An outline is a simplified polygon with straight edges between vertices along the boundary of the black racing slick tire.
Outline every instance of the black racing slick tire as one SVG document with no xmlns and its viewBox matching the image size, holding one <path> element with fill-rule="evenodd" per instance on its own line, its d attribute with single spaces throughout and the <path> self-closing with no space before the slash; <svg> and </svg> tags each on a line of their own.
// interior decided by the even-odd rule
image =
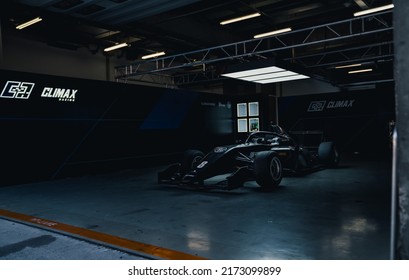
<svg viewBox="0 0 409 280">
<path fill-rule="evenodd" d="M 269 189 L 273 189 L 277 187 L 280 183 L 282 179 L 282 166 L 280 160 L 275 152 L 267 151 L 259 152 L 255 155 L 254 163 L 254 173 L 256 181 L 262 188 Z"/>
<path fill-rule="evenodd" d="M 201 151 L 197 150 L 187 150 L 184 154 L 181 163 L 180 170 L 181 174 L 186 174 L 196 167 L 201 161 L 204 157 L 204 155 Z"/>
<path fill-rule="evenodd" d="M 339 154 L 334 143 L 332 142 L 323 142 L 319 144 L 318 153 L 318 157 L 320 162 L 326 166 L 329 167 L 334 168 L 332 167 L 337 167 L 339 163 Z"/>
</svg>

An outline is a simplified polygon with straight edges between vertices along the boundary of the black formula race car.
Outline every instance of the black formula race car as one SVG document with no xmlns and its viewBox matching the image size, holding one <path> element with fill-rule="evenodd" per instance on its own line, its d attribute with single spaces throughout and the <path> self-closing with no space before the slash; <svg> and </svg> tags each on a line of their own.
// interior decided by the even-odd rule
<svg viewBox="0 0 409 280">
<path fill-rule="evenodd" d="M 334 167 L 338 165 L 339 159 L 339 154 L 333 142 L 321 142 L 314 146 L 305 146 L 298 144 L 294 137 L 284 131 L 281 127 L 274 125 L 271 131 L 259 131 L 250 134 L 244 143 L 217 147 L 205 155 L 199 150 L 190 150 L 186 151 L 181 161 L 158 173 L 158 183 L 184 185 L 198 187 L 206 187 L 204 181 L 215 176 L 227 174 L 224 181 L 217 185 L 228 190 L 241 187 L 245 181 L 255 180 L 260 187 L 268 189 L 276 188 L 281 182 L 284 172 L 301 173 L 323 167 Z M 303 136 L 309 133 L 304 132 Z"/>
</svg>

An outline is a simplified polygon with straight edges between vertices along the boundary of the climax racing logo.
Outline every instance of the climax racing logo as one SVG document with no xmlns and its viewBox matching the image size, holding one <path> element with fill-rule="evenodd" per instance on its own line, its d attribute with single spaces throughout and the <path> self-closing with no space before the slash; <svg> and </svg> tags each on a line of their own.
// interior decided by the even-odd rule
<svg viewBox="0 0 409 280">
<path fill-rule="evenodd" d="M 59 100 L 60 101 L 70 102 L 74 102 L 76 97 L 76 94 L 79 90 L 75 89 L 55 88 L 49 87 L 45 87 L 42 92 L 41 97 L 50 98 L 55 98 Z"/>
<path fill-rule="evenodd" d="M 317 112 L 324 111 L 324 109 L 328 109 L 345 108 L 349 108 L 353 107 L 354 99 L 349 100 L 329 101 L 312 101 L 309 106 L 307 111 L 310 112 Z"/>
<path fill-rule="evenodd" d="M 314 112 L 323 111 L 325 107 L 326 103 L 326 101 L 312 101 L 309 106 L 308 111 L 309 112 Z"/>
<path fill-rule="evenodd" d="M 0 97 L 5 98 L 24 99 L 28 99 L 35 85 L 36 84 L 28 82 L 12 81 L 7 81 L 7 82 L 2 91 L 0 95 Z"/>
</svg>

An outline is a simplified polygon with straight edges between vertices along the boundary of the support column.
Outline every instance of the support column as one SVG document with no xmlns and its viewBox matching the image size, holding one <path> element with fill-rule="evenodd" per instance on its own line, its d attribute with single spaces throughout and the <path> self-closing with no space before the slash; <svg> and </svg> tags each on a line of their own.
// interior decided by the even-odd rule
<svg viewBox="0 0 409 280">
<path fill-rule="evenodd" d="M 393 0 L 395 6 L 394 11 L 394 47 L 395 55 L 394 68 L 396 107 L 396 115 L 397 143 L 396 172 L 396 181 L 398 190 L 397 217 L 397 244 L 395 258 L 400 259 L 409 259 L 409 166 L 409 82 L 409 38 L 407 34 L 409 34 L 409 6 L 407 0 Z"/>
<path fill-rule="evenodd" d="M 105 80 L 107 81 L 111 81 L 111 68 L 110 57 L 107 53 L 105 56 L 106 60 L 105 62 L 106 62 L 105 68 L 106 72 L 105 74 L 106 74 Z"/>
<path fill-rule="evenodd" d="M 1 22 L 2 20 L 0 16 L 0 69 L 4 68 L 3 67 L 4 62 L 3 57 L 3 46 L 2 29 L 2 24 Z"/>
</svg>

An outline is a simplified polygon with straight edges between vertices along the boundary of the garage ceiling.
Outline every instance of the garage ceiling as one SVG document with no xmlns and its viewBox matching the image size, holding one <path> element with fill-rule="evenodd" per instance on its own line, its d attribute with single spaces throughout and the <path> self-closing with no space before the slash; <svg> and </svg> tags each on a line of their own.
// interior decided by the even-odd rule
<svg viewBox="0 0 409 280">
<path fill-rule="evenodd" d="M 42 17 L 43 21 L 21 31 L 34 40 L 39 40 L 58 47 L 71 49 L 88 48 L 92 53 L 103 52 L 104 48 L 117 43 L 127 42 L 130 46 L 106 54 L 126 57 L 129 61 L 129 66 L 118 70 L 118 77 L 126 79 L 135 79 L 143 74 L 152 73 L 174 77 L 176 84 L 203 83 L 213 83 L 224 78 L 220 76 L 231 64 L 251 62 L 256 60 L 277 59 L 301 68 L 304 73 L 315 78 L 328 81 L 335 85 L 343 87 L 362 86 L 393 82 L 393 43 L 392 12 L 389 11 L 361 18 L 353 17 L 355 12 L 392 3 L 391 0 L 331 0 L 327 1 L 279 0 L 256 0 L 228 1 L 210 0 L 204 1 L 190 0 L 52 0 L 15 0 L 0 9 L 3 27 L 14 28 L 19 24 L 38 16 Z M 291 26 L 292 32 L 259 40 L 252 39 L 254 35 Z M 220 25 L 220 21 L 257 12 L 262 16 L 226 25 Z M 143 62 L 139 59 L 144 55 L 165 50 L 166 57 Z M 361 64 L 352 70 L 371 69 L 371 71 L 354 74 L 347 74 L 352 69 L 334 67 L 351 64 Z M 237 56 L 235 49 L 239 49 L 241 55 Z M 170 65 L 178 67 L 166 67 Z"/>
</svg>

